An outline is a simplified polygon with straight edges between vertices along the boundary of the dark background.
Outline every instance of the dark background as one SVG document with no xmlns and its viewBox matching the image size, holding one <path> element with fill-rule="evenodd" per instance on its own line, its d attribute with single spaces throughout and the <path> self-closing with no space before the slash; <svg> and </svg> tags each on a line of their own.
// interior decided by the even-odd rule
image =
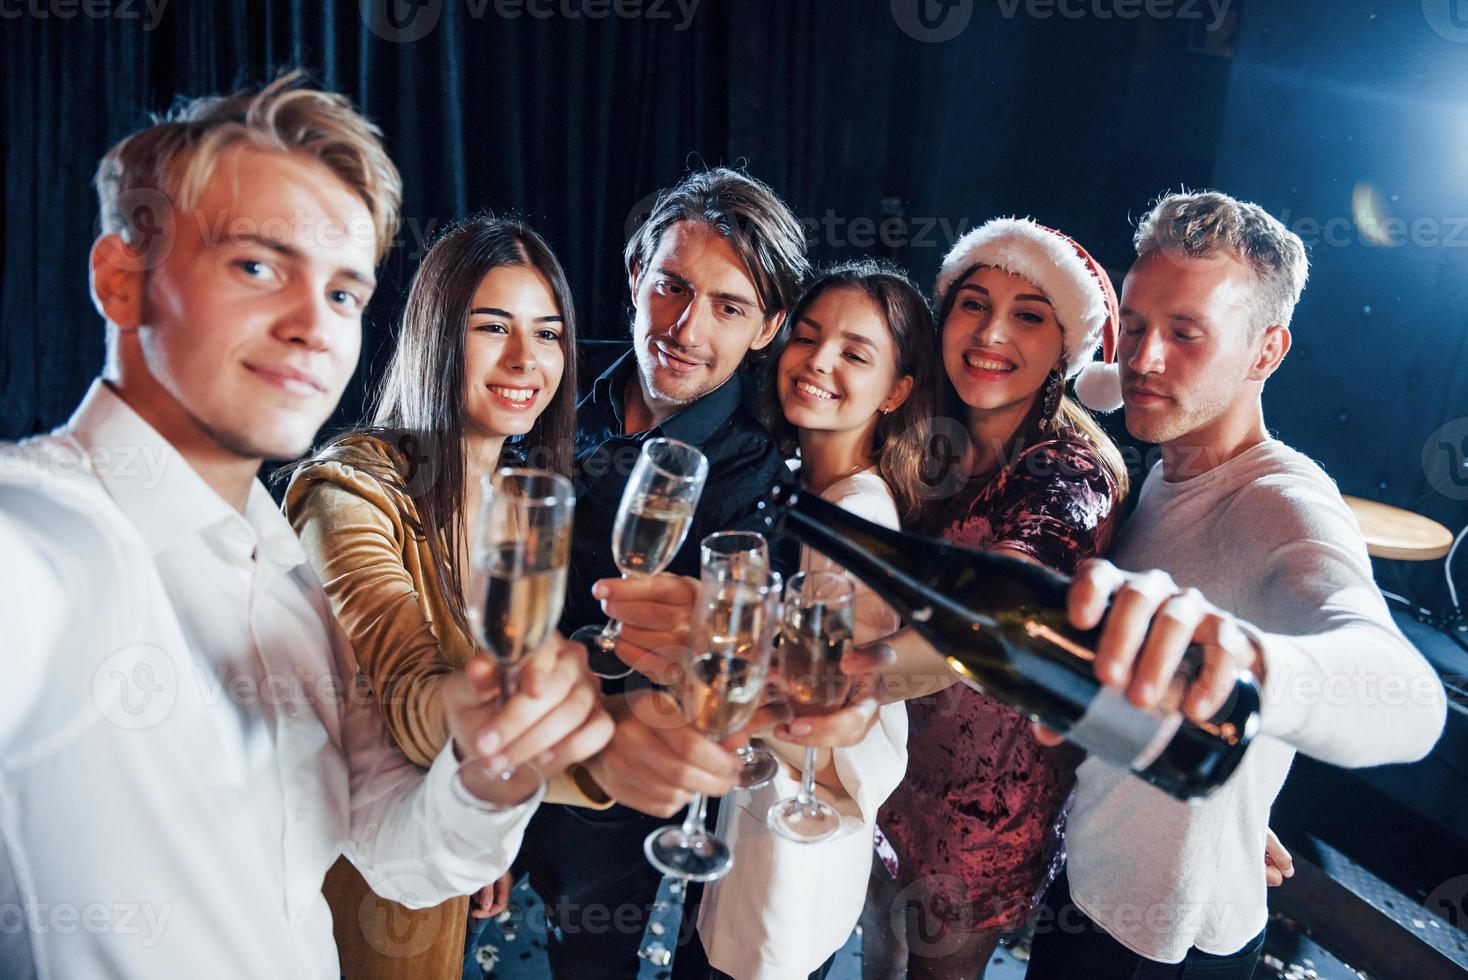
<svg viewBox="0 0 1468 980">
<path fill-rule="evenodd" d="M 0 0 L 6 75 L 0 148 L 6 177 L 0 300 L 0 439 L 36 433 L 64 420 L 102 363 L 102 327 L 87 298 L 86 254 L 97 224 L 91 174 L 104 149 L 175 99 L 265 80 L 276 67 L 301 64 L 355 100 L 381 125 L 405 179 L 404 227 L 371 310 L 362 366 L 334 422 L 355 420 L 384 354 L 401 295 L 432 230 L 476 207 L 521 211 L 549 237 L 569 270 L 587 336 L 620 337 L 627 319 L 620 249 L 648 195 L 697 163 L 742 163 L 781 192 L 807 221 L 817 260 L 876 251 L 902 261 L 925 286 L 957 233 L 995 214 L 1027 214 L 1073 234 L 1121 280 L 1130 258 L 1131 222 L 1161 190 L 1212 186 L 1261 204 L 1303 235 L 1312 248 L 1312 276 L 1295 321 L 1295 349 L 1266 391 L 1266 419 L 1278 436 L 1320 461 L 1347 492 L 1419 510 L 1458 530 L 1468 521 L 1468 488 L 1423 470 L 1459 465 L 1468 424 L 1468 5 L 1460 1 L 1232 0 L 1221 23 L 1205 1 L 988 0 L 701 0 L 689 19 L 672 0 L 626 0 L 596 20 L 597 0 L 555 0 L 534 9 L 499 0 L 332 0 L 232 3 L 168 0 L 160 16 L 134 0 Z M 1382 584 L 1436 608 L 1446 600 L 1440 563 L 1378 563 Z M 1402 220 L 1396 246 L 1373 245 L 1351 217 L 1353 188 L 1371 183 L 1385 212 Z"/>
</svg>

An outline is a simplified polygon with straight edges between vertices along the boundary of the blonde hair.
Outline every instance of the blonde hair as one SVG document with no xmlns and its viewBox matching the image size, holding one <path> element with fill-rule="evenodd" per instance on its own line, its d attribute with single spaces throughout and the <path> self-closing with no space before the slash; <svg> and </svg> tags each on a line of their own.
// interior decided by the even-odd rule
<svg viewBox="0 0 1468 980">
<path fill-rule="evenodd" d="M 177 210 L 193 208 L 225 151 L 243 142 L 270 151 L 303 153 L 322 162 L 361 198 L 370 213 L 378 261 L 388 252 L 397 229 L 402 192 L 402 179 L 382 145 L 382 132 L 340 95 L 305 87 L 307 76 L 292 70 L 259 90 L 243 90 L 227 95 L 189 100 L 113 146 L 100 161 L 95 180 L 101 207 L 103 234 L 117 234 L 134 247 L 147 231 L 137 224 L 139 210 L 114 205 L 130 191 L 148 189 L 162 194 Z"/>
<path fill-rule="evenodd" d="M 1288 326 L 1308 278 L 1309 264 L 1303 240 L 1256 204 L 1241 201 L 1216 191 L 1164 195 L 1139 222 L 1133 240 L 1139 258 L 1153 252 L 1176 253 L 1197 259 L 1228 253 L 1250 265 L 1260 287 L 1254 299 L 1255 314 L 1252 329 L 1255 335 L 1269 325 Z"/>
</svg>

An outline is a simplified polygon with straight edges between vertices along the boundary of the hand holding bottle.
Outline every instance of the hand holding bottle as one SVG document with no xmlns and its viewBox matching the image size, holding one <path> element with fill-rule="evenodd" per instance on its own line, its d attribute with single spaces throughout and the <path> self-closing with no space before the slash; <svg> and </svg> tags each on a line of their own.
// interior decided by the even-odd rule
<svg viewBox="0 0 1468 980">
<path fill-rule="evenodd" d="M 1072 603 L 1071 581 L 1038 565 L 876 525 L 808 493 L 777 486 L 760 506 L 770 532 L 792 535 L 862 579 L 899 612 L 965 682 L 1034 720 L 1063 733 L 1068 741 L 1111 764 L 1128 770 L 1181 800 L 1200 798 L 1220 786 L 1236 769 L 1258 727 L 1259 691 L 1248 668 L 1256 663 L 1239 623 L 1190 592 L 1177 598 L 1177 586 L 1155 574 L 1130 579 L 1106 565 L 1090 570 L 1095 579 Z M 1139 707 L 1121 686 L 1136 675 L 1138 696 L 1153 697 L 1150 707 Z M 1156 640 L 1146 639 L 1148 625 L 1165 609 Z M 1212 717 L 1201 717 L 1226 687 L 1220 710 Z M 1106 603 L 1114 594 L 1121 616 L 1105 615 Z M 1103 618 L 1113 631 L 1103 646 Z M 893 643 L 915 639 L 904 630 Z M 1108 683 L 1119 668 L 1121 682 Z M 1090 626 L 1076 625 L 1082 613 Z M 1107 673 L 1098 676 L 1098 659 Z"/>
<path fill-rule="evenodd" d="M 1072 624 L 1084 630 L 1102 625 L 1095 663 L 1096 678 L 1108 686 L 1125 688 L 1128 699 L 1138 707 L 1153 708 L 1163 700 L 1190 644 L 1201 647 L 1205 658 L 1182 700 L 1183 714 L 1195 723 L 1209 720 L 1225 703 L 1240 671 L 1248 671 L 1262 685 L 1265 671 L 1259 651 L 1232 615 L 1209 603 L 1197 589 L 1181 589 L 1165 571 L 1128 572 L 1100 559 L 1085 563 L 1074 578 L 1068 596 L 1067 613 Z"/>
</svg>

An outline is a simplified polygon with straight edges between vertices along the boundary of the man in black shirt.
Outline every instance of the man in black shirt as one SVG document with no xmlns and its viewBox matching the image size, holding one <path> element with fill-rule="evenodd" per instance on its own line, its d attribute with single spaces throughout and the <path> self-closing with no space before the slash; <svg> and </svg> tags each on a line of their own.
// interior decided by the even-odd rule
<svg viewBox="0 0 1468 980">
<path fill-rule="evenodd" d="M 708 478 L 687 539 L 668 571 L 696 578 L 701 537 L 715 531 L 753 525 L 754 505 L 771 485 L 790 476 L 772 439 L 746 407 L 741 366 L 776 337 L 808 271 L 803 230 L 787 206 L 764 184 L 736 171 L 720 168 L 691 174 L 658 198 L 647 220 L 628 243 L 624 254 L 633 304 L 632 345 L 587 344 L 581 374 L 595 379 L 579 405 L 575 476 L 577 503 L 563 630 L 605 620 L 590 591 L 593 581 L 618 576 L 609 541 L 620 499 L 643 441 L 661 435 L 697 446 L 709 459 Z M 736 755 L 681 724 L 651 724 L 627 707 L 626 696 L 609 684 L 607 704 L 618 724 L 611 747 L 586 767 L 603 787 L 624 803 L 603 811 L 543 805 L 527 832 L 520 861 L 551 914 L 550 961 L 555 976 L 586 980 L 634 978 L 639 970 L 638 949 L 661 876 L 645 859 L 641 841 L 699 791 L 717 798 L 730 790 L 739 763 Z M 676 976 L 709 976 L 700 944 L 688 926 L 675 965 Z M 655 634 L 628 628 L 618 653 L 633 660 L 639 644 L 653 644 Z M 693 920 L 699 893 L 689 893 L 684 918 Z"/>
</svg>

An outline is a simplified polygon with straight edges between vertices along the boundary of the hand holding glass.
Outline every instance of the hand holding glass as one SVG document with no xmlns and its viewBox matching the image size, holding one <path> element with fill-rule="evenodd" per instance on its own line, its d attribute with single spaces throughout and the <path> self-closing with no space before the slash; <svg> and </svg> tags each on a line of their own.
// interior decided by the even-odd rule
<svg viewBox="0 0 1468 980">
<path fill-rule="evenodd" d="M 698 449 L 673 439 L 657 438 L 645 442 L 622 495 L 612 535 L 613 558 L 623 578 L 653 576 L 664 570 L 683 545 L 707 476 L 708 462 Z M 615 655 L 620 623 L 612 619 L 601 628 L 590 626 L 578 628 L 570 638 L 587 646 L 591 671 L 598 676 L 610 679 L 625 677 L 633 671 Z"/>
<path fill-rule="evenodd" d="M 744 568 L 740 570 L 718 565 L 702 569 L 699 594 L 691 628 L 684 677 L 677 695 L 685 717 L 694 729 L 714 741 L 725 739 L 747 725 L 760 704 L 778 612 L 781 579 L 778 573 Z M 705 798 L 702 793 L 694 795 L 682 825 L 671 825 L 652 832 L 644 842 L 644 851 L 650 862 L 662 872 L 695 881 L 712 881 L 724 876 L 734 864 L 727 843 L 705 828 Z"/>
<path fill-rule="evenodd" d="M 787 689 L 787 703 L 796 717 L 828 714 L 845 706 L 850 680 L 841 670 L 841 660 L 851 647 L 853 638 L 855 585 L 850 577 L 839 572 L 804 572 L 792 577 L 786 590 L 778 665 Z M 832 837 L 840 827 L 840 814 L 815 795 L 816 747 L 806 746 L 798 795 L 778 802 L 767 813 L 767 824 L 778 834 L 799 843 L 815 843 Z"/>
<path fill-rule="evenodd" d="M 515 694 L 519 669 L 553 632 L 562 612 L 574 505 L 573 489 L 566 478 L 545 470 L 504 468 L 483 480 L 483 500 L 471 543 L 471 574 L 466 593 L 468 619 L 483 652 L 494 660 L 500 676 L 499 699 L 502 706 Z M 473 758 L 461 765 L 456 788 L 466 803 L 497 812 L 528 803 L 543 791 L 545 784 L 542 774 L 527 762 L 503 771 L 490 768 L 483 759 Z"/>
<path fill-rule="evenodd" d="M 745 575 L 755 581 L 762 581 L 769 570 L 769 552 L 767 540 L 758 532 L 738 531 L 725 531 L 712 534 L 703 539 L 700 550 L 701 568 L 725 567 L 732 573 Z M 769 749 L 762 745 L 749 742 L 735 751 L 743 765 L 736 779 L 736 785 L 743 789 L 757 789 L 767 784 L 779 772 L 779 763 Z"/>
</svg>

